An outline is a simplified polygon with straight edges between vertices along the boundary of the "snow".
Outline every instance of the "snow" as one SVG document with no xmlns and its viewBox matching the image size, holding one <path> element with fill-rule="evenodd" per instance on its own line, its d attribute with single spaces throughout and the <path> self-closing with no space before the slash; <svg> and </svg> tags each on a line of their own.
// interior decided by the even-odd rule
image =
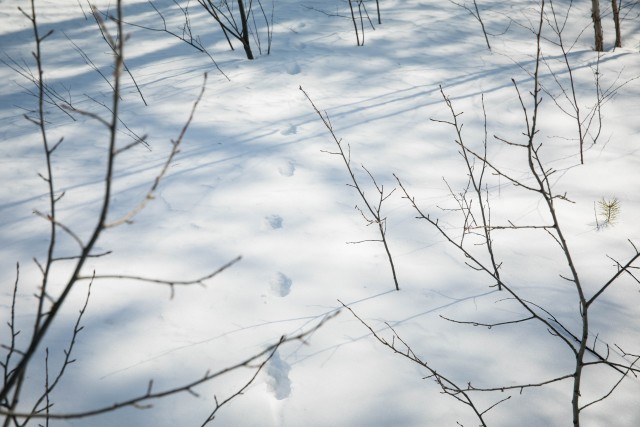
<svg viewBox="0 0 640 427">
<path fill-rule="evenodd" d="M 392 174 L 397 175 L 423 211 L 439 218 L 441 226 L 459 240 L 463 223 L 447 185 L 456 193 L 465 188 L 467 173 L 451 126 L 431 120 L 451 120 L 440 90 L 449 96 L 462 124 L 465 142 L 476 149 L 482 147 L 485 105 L 489 140 L 488 155 L 507 173 L 524 180 L 527 168 L 524 152 L 495 140 L 492 135 L 522 143 L 526 129 L 514 79 L 530 112 L 534 59 L 538 1 L 477 1 L 493 48 L 488 51 L 478 22 L 466 10 L 450 2 L 381 0 L 383 24 L 365 28 L 365 45 L 357 48 L 347 3 L 335 0 L 275 1 L 272 53 L 248 62 L 239 46 L 232 52 L 211 19 L 191 2 L 192 26 L 227 77 L 206 56 L 169 35 L 128 24 L 125 60 L 148 105 L 125 73 L 119 138 L 125 145 L 132 134 L 147 135 L 150 149 L 139 146 L 117 158 L 111 221 L 123 216 L 144 197 L 187 119 L 207 72 L 206 90 L 180 151 L 153 200 L 131 223 L 105 231 L 95 251 L 114 251 L 108 256 L 91 259 L 83 273 L 132 275 L 180 280 L 202 277 L 241 254 L 242 260 L 202 286 L 166 287 L 130 280 L 95 281 L 71 366 L 53 397 L 56 412 L 85 410 L 143 394 L 152 378 L 155 390 L 176 386 L 239 362 L 287 336 L 309 329 L 346 304 L 389 341 L 391 325 L 428 365 L 462 385 L 493 387 L 541 381 L 573 371 L 573 354 L 541 325 L 532 322 L 489 328 L 452 323 L 440 317 L 479 323 L 505 322 L 527 314 L 486 276 L 465 266 L 465 257 L 412 210 Z M 357 319 L 344 310 L 307 338 L 281 346 L 255 381 L 242 395 L 221 409 L 212 425 L 273 427 L 477 425 L 470 409 L 442 392 L 426 370 L 383 347 Z M 558 48 L 544 39 L 543 51 L 550 59 L 541 69 L 542 97 L 539 138 L 545 163 L 556 170 L 553 190 L 574 202 L 558 202 L 558 215 L 589 296 L 617 271 L 611 259 L 627 261 L 640 241 L 640 144 L 640 79 L 637 10 L 632 9 L 623 23 L 623 48 L 612 49 L 610 17 L 604 20 L 607 51 L 600 56 L 598 71 L 603 89 L 620 88 L 603 106 L 603 127 L 598 144 L 585 146 L 585 165 L 580 165 L 575 123 L 550 99 L 561 92 L 549 70 L 566 86 L 569 78 Z M 45 259 L 49 226 L 32 211 L 48 212 L 47 187 L 37 174 L 45 169 L 39 130 L 22 116 L 37 106 L 33 85 L 11 68 L 27 65 L 34 71 L 32 29 L 13 1 L 0 0 L 0 183 L 0 316 L 5 344 L 16 262 L 21 263 L 16 323 L 29 334 L 40 275 L 31 258 Z M 110 100 L 110 84 L 88 64 L 73 43 L 110 79 L 112 56 L 83 2 L 36 1 L 41 32 L 56 30 L 43 44 L 45 76 L 48 86 L 77 107 L 105 116 Z M 59 205 L 59 220 L 84 239 L 95 224 L 102 188 L 107 130 L 88 116 L 73 116 L 47 105 L 49 140 L 65 139 L 54 155 L 56 183 L 66 193 Z M 580 324 L 575 288 L 560 277 L 569 272 L 556 243 L 541 230 L 494 231 L 494 245 L 504 281 L 578 333 Z M 53 421 L 51 425 L 200 426 L 216 404 L 241 388 L 254 372 L 243 368 L 195 389 L 197 397 L 187 393 L 153 402 L 153 409 L 128 408 L 86 420 Z M 489 426 L 563 426 L 571 424 L 571 386 L 568 381 L 520 391 L 474 395 L 483 409 L 509 394 L 513 397 L 486 413 Z M 591 338 L 617 358 L 615 345 L 638 355 L 638 284 L 624 276 L 591 307 Z M 376 193 L 363 165 L 386 190 L 397 189 L 381 208 L 400 286 L 398 293 L 381 243 L 350 243 L 380 238 L 354 206 L 363 207 L 330 135 L 299 88 L 329 117 L 335 133 L 349 149 L 355 175 L 372 201 Z M 587 114 L 594 103 L 594 70 L 599 57 L 592 49 L 589 4 L 574 4 L 565 33 L 582 113 Z M 493 223 L 537 224 L 549 220 L 542 199 L 513 186 L 503 177 L 488 176 Z M 583 411 L 584 426 L 639 426 L 638 380 L 630 376 L 604 401 Z M 44 345 L 58 364 L 87 290 L 86 281 L 76 287 Z M 584 379 L 584 403 L 599 397 L 620 378 L 605 368 L 592 368 Z M 162 23 L 147 1 L 125 1 L 125 22 L 160 29 Z M 604 197 L 621 200 L 621 215 L 614 225 L 597 231 L 594 204 Z M 44 362 L 40 353 L 29 372 L 25 400 L 43 388 Z M 171 0 L 153 1 L 176 32 L 183 17 Z M 74 240 L 61 233 L 58 248 L 60 256 L 78 253 Z M 54 288 L 62 286 L 70 265 L 54 269 Z M 113 9 L 113 1 L 95 1 L 99 10 Z"/>
<path fill-rule="evenodd" d="M 276 351 L 269 361 L 266 371 L 267 379 L 266 381 L 270 391 L 277 400 L 283 400 L 290 396 L 291 392 L 291 382 L 288 376 L 291 368 L 288 364 L 281 359 L 278 351 Z"/>
</svg>

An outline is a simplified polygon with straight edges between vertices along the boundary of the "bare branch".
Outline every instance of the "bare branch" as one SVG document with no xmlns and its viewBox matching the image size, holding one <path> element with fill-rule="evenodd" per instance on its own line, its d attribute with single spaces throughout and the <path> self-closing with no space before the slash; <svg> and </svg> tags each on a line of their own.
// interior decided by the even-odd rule
<svg viewBox="0 0 640 427">
<path fill-rule="evenodd" d="M 270 360 L 271 360 L 278 349 L 285 341 L 286 337 L 284 335 L 276 345 L 275 345 L 270 353 L 260 364 L 254 372 L 250 379 L 240 388 L 237 391 L 221 402 L 218 401 L 217 397 L 214 396 L 215 406 L 214 410 L 210 414 L 202 425 L 203 427 L 213 421 L 217 413 L 223 406 L 242 394 L 252 384 L 259 374 Z"/>
<path fill-rule="evenodd" d="M 115 274 L 105 275 L 79 276 L 77 280 L 102 280 L 109 279 L 124 280 L 122 279 L 141 281 L 143 282 L 161 284 L 170 286 L 193 285 L 198 284 L 204 286 L 204 281 L 212 278 L 229 268 L 236 263 L 240 261 L 242 257 L 238 256 L 225 264 L 211 273 L 195 279 L 187 280 L 172 280 L 149 278 L 140 276 Z"/>
<path fill-rule="evenodd" d="M 126 223 L 131 223 L 134 217 L 145 208 L 149 201 L 153 200 L 157 189 L 161 181 L 167 172 L 174 158 L 178 153 L 183 140 L 184 136 L 192 121 L 197 107 L 203 96 L 205 91 L 207 78 L 207 72 L 204 75 L 204 80 L 199 94 L 193 105 L 189 116 L 180 133 L 175 141 L 171 141 L 172 145 L 172 149 L 159 173 L 148 191 L 146 195 L 140 203 L 130 211 L 119 219 L 116 220 L 109 223 L 105 223 L 103 227 L 107 228 L 114 227 Z M 118 150 L 114 153 L 117 154 Z"/>
<path fill-rule="evenodd" d="M 355 189 L 364 203 L 368 212 L 372 219 L 368 218 L 360 208 L 356 207 L 358 209 L 369 225 L 376 224 L 380 235 L 380 240 L 383 244 L 391 270 L 396 290 L 399 290 L 399 285 L 393 260 L 389 247 L 386 235 L 386 218 L 382 216 L 381 212 L 383 203 L 395 190 L 385 194 L 384 186 L 379 185 L 369 170 L 363 166 L 363 168 L 369 176 L 379 195 L 377 204 L 375 205 L 366 197 L 364 192 L 356 178 L 351 165 L 350 148 L 348 144 L 346 152 L 342 145 L 342 141 L 336 136 L 327 113 L 322 114 L 302 87 L 300 85 L 299 89 L 308 100 L 330 134 L 338 148 L 338 152 L 330 154 L 338 154 L 342 158 L 351 179 L 352 184 L 347 184 Z"/>
<path fill-rule="evenodd" d="M 586 306 L 588 307 L 604 292 L 624 273 L 627 272 L 632 265 L 640 257 L 640 253 L 636 248 L 636 252 L 629 261 L 613 275 L 598 291 L 586 302 Z"/>
<path fill-rule="evenodd" d="M 250 368 L 254 362 L 266 356 L 268 360 L 277 349 L 285 343 L 297 341 L 304 341 L 339 313 L 338 311 L 322 318 L 318 324 L 306 330 L 294 335 L 281 337 L 277 343 L 270 345 L 265 349 L 235 364 L 215 372 L 207 372 L 200 378 L 178 386 L 158 391 L 153 391 L 153 382 L 150 381 L 145 393 L 119 402 L 93 409 L 69 413 L 54 413 L 44 414 L 22 413 L 0 408 L 0 414 L 18 418 L 76 419 L 89 417 L 111 412 L 125 407 L 148 408 L 152 407 L 149 402 L 165 397 L 182 393 L 194 394 L 194 388 L 226 374 L 242 368 Z M 263 367 L 264 361 L 259 365 L 259 369 Z"/>
<path fill-rule="evenodd" d="M 468 406 L 474 413 L 482 425 L 486 427 L 486 423 L 484 422 L 483 415 L 486 411 L 480 411 L 476 406 L 464 388 L 458 386 L 452 381 L 444 376 L 418 357 L 413 351 L 409 345 L 405 343 L 392 327 L 387 322 L 387 326 L 392 332 L 392 341 L 390 342 L 385 339 L 366 322 L 361 318 L 348 306 L 338 300 L 342 306 L 348 310 L 364 327 L 368 329 L 372 336 L 382 344 L 394 352 L 426 369 L 430 372 L 429 378 L 433 378 L 435 382 L 439 385 L 444 393 L 452 396 L 462 403 Z M 396 340 L 405 347 L 401 350 L 396 343 Z"/>
</svg>

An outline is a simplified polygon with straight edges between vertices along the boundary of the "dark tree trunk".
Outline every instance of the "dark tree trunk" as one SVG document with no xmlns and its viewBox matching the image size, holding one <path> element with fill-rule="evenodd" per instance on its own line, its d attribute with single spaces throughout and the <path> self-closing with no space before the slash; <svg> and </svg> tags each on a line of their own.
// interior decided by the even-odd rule
<svg viewBox="0 0 640 427">
<path fill-rule="evenodd" d="M 238 0 L 238 4 L 242 28 L 242 32 L 241 34 L 243 47 L 247 56 L 248 60 L 253 60 L 254 58 L 252 51 L 251 51 L 249 35 L 247 19 L 248 19 L 244 5 L 243 0 Z"/>
<path fill-rule="evenodd" d="M 595 50 L 600 52 L 604 51 L 603 34 L 600 11 L 599 0 L 592 0 L 592 18 L 594 27 L 595 35 Z"/>
<path fill-rule="evenodd" d="M 351 15 L 354 26 L 357 42 L 357 46 L 361 46 L 358 29 L 357 24 L 357 23 L 354 12 L 352 2 L 351 0 L 348 1 L 351 13 Z"/>
<path fill-rule="evenodd" d="M 618 2 L 617 0 L 612 0 L 612 7 L 616 38 L 615 41 L 615 47 L 622 47 L 621 40 L 621 35 L 620 22 Z"/>
</svg>

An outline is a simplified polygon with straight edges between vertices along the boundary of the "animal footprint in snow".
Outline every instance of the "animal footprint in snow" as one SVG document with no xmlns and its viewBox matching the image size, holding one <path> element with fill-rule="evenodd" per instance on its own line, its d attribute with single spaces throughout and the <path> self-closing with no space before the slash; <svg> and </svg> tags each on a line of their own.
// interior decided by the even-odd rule
<svg viewBox="0 0 640 427">
<path fill-rule="evenodd" d="M 278 167 L 278 170 L 281 175 L 286 177 L 290 177 L 294 175 L 295 171 L 295 164 L 291 161 L 286 161 Z"/>
<path fill-rule="evenodd" d="M 272 229 L 279 229 L 283 227 L 283 219 L 281 216 L 277 215 L 273 214 L 275 215 L 270 215 L 265 218 L 265 220 L 268 226 Z"/>
<path fill-rule="evenodd" d="M 294 62 L 286 65 L 285 68 L 286 72 L 290 75 L 295 75 L 300 73 L 301 71 L 301 69 L 298 63 Z"/>
<path fill-rule="evenodd" d="M 267 376 L 266 381 L 269 390 L 277 400 L 282 400 L 290 396 L 291 392 L 291 382 L 288 376 L 291 369 L 289 364 L 288 364 L 280 358 L 278 350 L 277 350 L 269 360 L 266 372 Z"/>
<path fill-rule="evenodd" d="M 289 277 L 279 271 L 270 281 L 270 286 L 272 293 L 278 296 L 283 297 L 289 294 L 291 289 L 292 281 Z"/>
</svg>

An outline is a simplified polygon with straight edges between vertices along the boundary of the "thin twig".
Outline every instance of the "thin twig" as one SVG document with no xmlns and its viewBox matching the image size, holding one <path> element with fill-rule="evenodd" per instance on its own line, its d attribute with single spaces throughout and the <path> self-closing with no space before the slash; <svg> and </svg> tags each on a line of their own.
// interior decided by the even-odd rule
<svg viewBox="0 0 640 427">
<path fill-rule="evenodd" d="M 346 153 L 341 140 L 336 136 L 327 113 L 322 114 L 302 87 L 300 86 L 300 91 L 304 94 L 330 134 L 338 148 L 338 152 L 332 153 L 340 156 L 343 161 L 351 179 L 352 184 L 347 184 L 356 190 L 366 207 L 366 210 L 371 217 L 369 219 L 362 210 L 356 206 L 362 215 L 369 224 L 376 224 L 380 235 L 380 240 L 383 244 L 392 273 L 395 289 L 400 290 L 393 258 L 391 254 L 386 235 L 386 218 L 382 216 L 381 212 L 383 203 L 395 190 L 385 194 L 384 186 L 379 185 L 370 171 L 363 166 L 363 168 L 369 176 L 375 187 L 379 195 L 377 204 L 375 205 L 367 198 L 359 183 L 356 178 L 351 166 L 350 147 L 347 145 Z"/>
<path fill-rule="evenodd" d="M 335 312 L 326 316 L 316 325 L 295 335 L 281 337 L 277 343 L 270 345 L 265 349 L 235 364 L 214 372 L 207 372 L 201 377 L 178 386 L 158 391 L 153 391 L 153 381 L 150 381 L 145 393 L 113 404 L 83 411 L 64 413 L 51 413 L 47 415 L 41 414 L 24 413 L 0 408 L 0 415 L 22 418 L 28 417 L 35 418 L 64 419 L 76 419 L 90 417 L 110 412 L 127 407 L 146 408 L 152 407 L 148 402 L 181 393 L 195 394 L 194 388 L 219 377 L 242 368 L 250 367 L 257 360 L 265 356 L 271 357 L 274 351 L 287 342 L 304 341 L 323 326 L 340 312 Z"/>
</svg>

